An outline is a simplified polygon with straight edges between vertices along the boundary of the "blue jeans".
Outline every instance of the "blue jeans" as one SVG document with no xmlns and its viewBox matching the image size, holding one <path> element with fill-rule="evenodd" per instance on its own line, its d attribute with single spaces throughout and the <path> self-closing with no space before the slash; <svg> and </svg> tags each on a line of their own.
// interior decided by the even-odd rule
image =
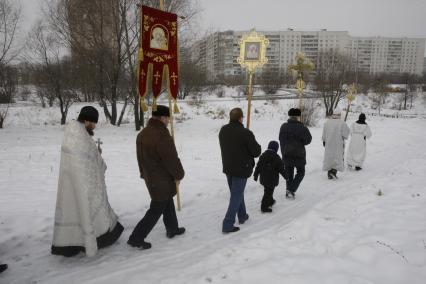
<svg viewBox="0 0 426 284">
<path fill-rule="evenodd" d="M 235 222 L 235 218 L 237 214 L 240 222 L 246 221 L 248 217 L 246 210 L 244 199 L 244 192 L 247 180 L 247 178 L 243 178 L 235 177 L 227 175 L 227 179 L 231 195 L 230 198 L 229 204 L 223 223 L 222 232 L 229 232 L 233 227 Z"/>
</svg>

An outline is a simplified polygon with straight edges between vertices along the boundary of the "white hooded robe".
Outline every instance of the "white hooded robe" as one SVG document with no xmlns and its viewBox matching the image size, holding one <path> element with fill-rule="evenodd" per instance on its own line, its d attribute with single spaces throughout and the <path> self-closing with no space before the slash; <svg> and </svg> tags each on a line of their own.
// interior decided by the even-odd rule
<svg viewBox="0 0 426 284">
<path fill-rule="evenodd" d="M 347 153 L 347 165 L 354 167 L 362 167 L 366 156 L 366 139 L 370 138 L 372 135 L 370 128 L 367 124 L 363 124 L 353 123 L 350 130 L 351 134 L 351 137 Z"/>
<path fill-rule="evenodd" d="M 322 141 L 325 142 L 325 151 L 323 165 L 323 170 L 326 171 L 333 169 L 340 171 L 344 171 L 344 140 L 348 138 L 349 134 L 349 128 L 344 121 L 340 119 L 340 116 L 336 117 L 333 116 L 330 120 L 329 118 L 324 125 L 322 137 Z"/>
<path fill-rule="evenodd" d="M 117 217 L 109 204 L 106 190 L 105 177 L 106 165 L 97 148 L 96 144 L 85 128 L 84 124 L 73 120 L 66 128 L 63 143 L 61 149 L 61 157 L 54 228 L 53 241 L 53 246 L 59 247 L 74 246 L 84 246 L 87 256 L 94 256 L 98 250 L 96 238 L 113 229 L 117 223 Z"/>
</svg>

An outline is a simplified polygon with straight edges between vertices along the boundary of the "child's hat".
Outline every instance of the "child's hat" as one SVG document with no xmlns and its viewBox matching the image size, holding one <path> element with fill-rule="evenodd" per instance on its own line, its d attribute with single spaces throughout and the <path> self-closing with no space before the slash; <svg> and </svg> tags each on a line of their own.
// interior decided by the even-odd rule
<svg viewBox="0 0 426 284">
<path fill-rule="evenodd" d="M 278 151 L 279 145 L 277 141 L 270 141 L 268 145 L 268 149 L 271 150 L 275 151 L 276 152 Z"/>
</svg>

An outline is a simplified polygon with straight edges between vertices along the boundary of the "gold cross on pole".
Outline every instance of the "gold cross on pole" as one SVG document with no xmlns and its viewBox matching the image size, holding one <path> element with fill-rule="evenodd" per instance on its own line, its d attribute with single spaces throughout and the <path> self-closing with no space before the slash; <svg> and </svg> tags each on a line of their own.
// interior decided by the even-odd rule
<svg viewBox="0 0 426 284">
<path fill-rule="evenodd" d="M 158 80 L 161 76 L 158 71 L 157 71 L 155 75 L 154 74 L 155 80 L 155 84 L 158 84 Z"/>
<path fill-rule="evenodd" d="M 173 85 L 176 85 L 176 80 L 178 77 L 175 73 L 174 71 L 171 77 L 173 80 Z"/>
</svg>

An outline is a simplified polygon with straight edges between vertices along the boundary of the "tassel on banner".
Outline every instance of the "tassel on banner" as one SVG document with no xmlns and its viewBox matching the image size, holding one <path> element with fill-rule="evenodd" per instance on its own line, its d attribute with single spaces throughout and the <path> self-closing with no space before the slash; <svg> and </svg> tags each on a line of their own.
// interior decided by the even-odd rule
<svg viewBox="0 0 426 284">
<path fill-rule="evenodd" d="M 144 98 L 140 97 L 140 107 L 142 111 L 142 112 L 146 112 L 148 111 L 148 107 L 145 102 Z"/>
<path fill-rule="evenodd" d="M 139 48 L 138 53 L 138 62 L 144 61 L 143 60 L 143 49 L 141 48 Z"/>
<path fill-rule="evenodd" d="M 156 111 L 157 109 L 157 100 L 154 96 L 153 100 L 152 111 Z"/>
<path fill-rule="evenodd" d="M 179 114 L 180 112 L 177 104 L 177 100 L 175 98 L 174 103 L 174 112 L 175 114 Z"/>
</svg>

